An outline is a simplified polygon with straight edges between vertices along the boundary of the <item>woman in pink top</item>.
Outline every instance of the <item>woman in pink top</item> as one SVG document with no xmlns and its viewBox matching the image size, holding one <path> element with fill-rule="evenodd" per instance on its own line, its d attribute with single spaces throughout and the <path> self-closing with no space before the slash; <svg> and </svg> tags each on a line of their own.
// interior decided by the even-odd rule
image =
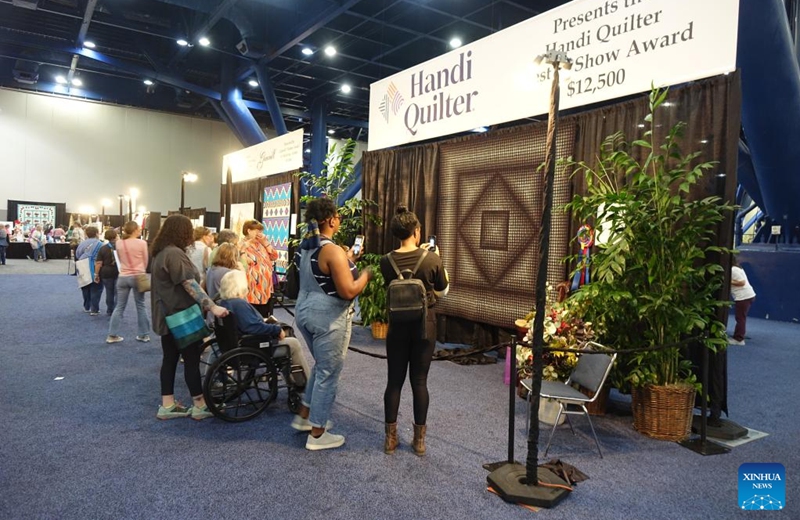
<svg viewBox="0 0 800 520">
<path fill-rule="evenodd" d="M 106 343 L 114 343 L 123 341 L 122 337 L 118 334 L 122 317 L 126 307 L 129 293 L 133 292 L 137 311 L 138 333 L 135 340 L 142 342 L 150 342 L 149 333 L 150 325 L 146 310 L 144 293 L 138 291 L 136 281 L 138 276 L 146 273 L 148 261 L 148 250 L 147 243 L 141 239 L 141 229 L 136 222 L 130 221 L 123 228 L 123 240 L 116 241 L 116 248 L 118 260 L 119 275 L 117 283 L 117 303 L 111 318 Z"/>
</svg>

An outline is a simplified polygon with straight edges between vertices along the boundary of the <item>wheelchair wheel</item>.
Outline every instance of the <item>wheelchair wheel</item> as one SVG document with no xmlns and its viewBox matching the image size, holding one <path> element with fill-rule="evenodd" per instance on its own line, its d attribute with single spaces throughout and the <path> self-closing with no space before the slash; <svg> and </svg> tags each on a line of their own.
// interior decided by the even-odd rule
<svg viewBox="0 0 800 520">
<path fill-rule="evenodd" d="M 201 352 L 200 365 L 200 372 L 202 377 L 205 378 L 208 374 L 212 365 L 221 355 L 221 351 L 216 338 L 212 337 L 203 343 L 200 348 Z"/>
<path fill-rule="evenodd" d="M 207 406 L 214 416 L 229 422 L 240 422 L 249 420 L 260 414 L 277 397 L 278 385 L 276 370 L 272 361 L 267 354 L 259 350 L 247 348 L 236 348 L 224 354 L 212 365 L 204 382 L 203 391 Z"/>
<path fill-rule="evenodd" d="M 288 407 L 291 412 L 295 414 L 299 412 L 301 404 L 301 395 L 294 390 L 290 389 L 288 393 Z"/>
</svg>

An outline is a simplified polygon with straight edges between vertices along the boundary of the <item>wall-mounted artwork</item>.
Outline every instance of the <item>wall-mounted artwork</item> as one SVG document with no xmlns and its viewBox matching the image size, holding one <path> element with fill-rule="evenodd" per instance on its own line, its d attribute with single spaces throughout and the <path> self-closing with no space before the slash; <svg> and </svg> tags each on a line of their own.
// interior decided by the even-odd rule
<svg viewBox="0 0 800 520">
<path fill-rule="evenodd" d="M 230 219 L 231 225 L 230 229 L 236 233 L 241 237 L 243 236 L 242 229 L 245 222 L 255 218 L 255 203 L 252 202 L 248 203 L 231 204 L 231 217 Z"/>
<path fill-rule="evenodd" d="M 265 228 L 264 233 L 272 245 L 278 252 L 279 256 L 276 262 L 276 272 L 280 280 L 285 274 L 288 263 L 288 247 L 291 213 L 291 183 L 265 187 L 263 199 L 263 213 L 262 217 Z"/>
<path fill-rule="evenodd" d="M 25 228 L 41 224 L 43 225 L 48 223 L 55 224 L 56 214 L 56 207 L 51 205 L 18 204 L 18 218 Z"/>
</svg>

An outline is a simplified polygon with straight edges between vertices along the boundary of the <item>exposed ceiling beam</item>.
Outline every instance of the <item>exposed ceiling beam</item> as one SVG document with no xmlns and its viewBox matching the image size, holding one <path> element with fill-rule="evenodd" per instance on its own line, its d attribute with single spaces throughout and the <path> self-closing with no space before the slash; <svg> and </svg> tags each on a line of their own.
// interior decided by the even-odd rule
<svg viewBox="0 0 800 520">
<path fill-rule="evenodd" d="M 86 6 L 80 29 L 77 37 L 75 41 L 75 46 L 79 48 L 83 46 L 96 6 L 98 0 L 88 0 Z M 71 65 L 67 77 L 67 87 L 70 88 L 79 62 L 79 57 L 76 53 L 72 59 Z"/>
<path fill-rule="evenodd" d="M 224 0 L 215 10 L 202 26 L 194 34 L 190 41 L 190 42 L 194 43 L 200 38 L 206 36 L 210 30 L 214 27 L 219 20 L 226 15 L 229 10 L 236 4 L 238 0 Z M 173 58 L 170 61 L 167 68 L 172 68 L 191 50 L 192 46 L 186 46 L 180 48 Z"/>
<path fill-rule="evenodd" d="M 345 0 L 336 5 L 329 8 L 322 12 L 319 16 L 305 24 L 292 35 L 282 42 L 275 44 L 273 49 L 263 58 L 259 61 L 263 64 L 267 64 L 274 59 L 301 42 L 319 29 L 346 12 L 360 2 L 360 0 Z"/>
</svg>

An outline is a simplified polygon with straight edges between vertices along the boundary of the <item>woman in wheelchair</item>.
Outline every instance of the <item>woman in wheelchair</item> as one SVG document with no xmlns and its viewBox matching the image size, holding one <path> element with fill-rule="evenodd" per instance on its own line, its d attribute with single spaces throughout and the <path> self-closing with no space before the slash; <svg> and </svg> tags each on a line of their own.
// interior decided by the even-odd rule
<svg viewBox="0 0 800 520">
<path fill-rule="evenodd" d="M 296 338 L 286 337 L 283 329 L 279 324 L 266 323 L 258 310 L 245 299 L 248 292 L 248 286 L 245 273 L 238 270 L 231 270 L 222 277 L 219 288 L 220 305 L 234 314 L 237 328 L 241 334 L 258 335 L 276 338 L 289 347 L 292 363 L 301 366 L 306 382 L 310 376 L 310 369 L 300 344 Z"/>
</svg>

